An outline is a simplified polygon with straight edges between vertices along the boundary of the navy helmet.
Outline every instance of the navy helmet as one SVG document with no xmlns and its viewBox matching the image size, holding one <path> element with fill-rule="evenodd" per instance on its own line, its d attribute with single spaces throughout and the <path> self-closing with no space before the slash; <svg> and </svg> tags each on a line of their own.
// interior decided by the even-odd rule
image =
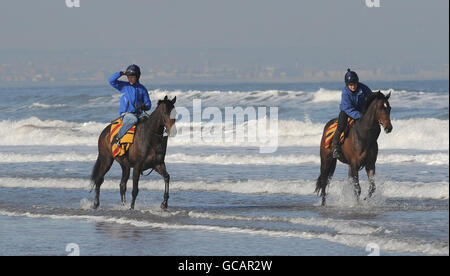
<svg viewBox="0 0 450 276">
<path fill-rule="evenodd" d="M 347 71 L 345 75 L 345 84 L 348 85 L 351 83 L 357 84 L 359 83 L 359 79 L 357 74 L 355 73 L 357 72 L 352 71 L 349 69 L 347 69 Z"/>
<path fill-rule="evenodd" d="M 133 65 L 128 66 L 125 73 L 128 76 L 136 76 L 138 80 L 139 80 L 141 73 L 139 66 L 135 65 L 136 64 L 131 64 Z"/>
</svg>

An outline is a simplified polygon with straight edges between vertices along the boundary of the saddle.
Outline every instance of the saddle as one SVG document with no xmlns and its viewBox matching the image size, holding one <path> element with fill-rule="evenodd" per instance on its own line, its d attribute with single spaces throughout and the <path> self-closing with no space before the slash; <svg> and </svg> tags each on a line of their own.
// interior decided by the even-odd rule
<svg viewBox="0 0 450 276">
<path fill-rule="evenodd" d="M 120 156 L 122 156 L 126 153 L 133 142 L 136 127 L 135 125 L 128 130 L 126 134 L 122 137 L 120 141 L 120 145 L 115 144 L 117 143 L 112 143 L 112 141 L 115 136 L 119 131 L 123 125 L 122 120 L 121 118 L 118 118 L 111 123 L 110 134 L 110 140 L 113 158 Z"/>
<path fill-rule="evenodd" d="M 332 140 L 337 128 L 338 123 L 338 119 L 335 119 L 332 124 L 328 127 L 325 133 L 325 141 L 324 146 L 325 148 L 329 148 L 331 146 Z M 344 141 L 344 140 L 352 126 L 354 122 L 354 119 L 350 118 L 348 118 L 346 129 L 341 133 L 340 140 L 341 145 Z"/>
</svg>

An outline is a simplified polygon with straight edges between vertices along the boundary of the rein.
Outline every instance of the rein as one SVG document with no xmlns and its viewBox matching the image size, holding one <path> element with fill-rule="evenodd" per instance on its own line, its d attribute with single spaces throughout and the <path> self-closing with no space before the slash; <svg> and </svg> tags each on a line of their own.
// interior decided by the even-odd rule
<svg viewBox="0 0 450 276">
<path fill-rule="evenodd" d="M 164 132 L 163 134 L 159 134 L 155 132 L 152 132 L 152 135 L 154 135 L 161 139 L 162 140 L 164 136 Z M 150 175 L 154 170 L 154 168 L 153 168 L 146 174 L 145 175 L 143 171 L 142 170 L 141 175 L 146 176 Z"/>
<path fill-rule="evenodd" d="M 164 137 L 164 134 L 168 134 L 168 131 L 166 127 L 164 127 L 164 130 L 162 134 L 160 134 L 154 131 L 150 131 L 151 135 L 153 135 L 159 138 L 160 141 L 163 141 Z M 146 176 L 150 175 L 154 170 L 154 168 L 153 168 L 146 174 L 144 174 L 144 171 L 141 171 L 140 175 Z M 144 111 L 145 114 L 147 118 L 148 121 L 154 113 L 150 114 Z"/>
<path fill-rule="evenodd" d="M 141 170 L 141 175 L 146 176 L 150 175 L 153 171 L 154 169 L 153 167 L 148 174 L 144 174 L 143 170 L 142 172 Z"/>
</svg>

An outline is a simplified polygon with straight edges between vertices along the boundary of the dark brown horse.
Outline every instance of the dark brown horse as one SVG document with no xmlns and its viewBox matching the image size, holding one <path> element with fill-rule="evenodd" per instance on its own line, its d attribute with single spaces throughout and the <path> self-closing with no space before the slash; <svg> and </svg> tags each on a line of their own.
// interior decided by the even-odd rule
<svg viewBox="0 0 450 276">
<path fill-rule="evenodd" d="M 176 97 L 170 100 L 165 96 L 164 100 L 159 100 L 157 107 L 150 116 L 142 118 L 137 125 L 133 143 L 126 154 L 120 157 L 113 158 L 111 149 L 110 136 L 110 124 L 105 128 L 100 135 L 98 142 L 98 157 L 93 169 L 91 176 L 91 180 L 96 192 L 93 208 L 98 208 L 99 204 L 100 187 L 104 180 L 104 176 L 109 170 L 115 160 L 119 163 L 122 169 L 122 176 L 120 184 L 121 203 L 125 206 L 126 200 L 125 194 L 126 190 L 126 185 L 130 175 L 130 168 L 133 167 L 133 184 L 131 209 L 134 209 L 136 198 L 138 194 L 138 184 L 140 176 L 143 171 L 151 168 L 163 176 L 165 183 L 165 188 L 164 199 L 161 205 L 161 209 L 166 209 L 168 205 L 169 191 L 169 183 L 170 177 L 166 170 L 164 161 L 167 143 L 167 136 L 163 136 L 165 128 L 171 137 L 176 134 L 174 105 L 176 101 Z"/>
<path fill-rule="evenodd" d="M 365 167 L 369 180 L 370 185 L 368 195 L 370 198 L 375 191 L 375 184 L 374 179 L 375 171 L 375 167 L 378 151 L 378 147 L 377 140 L 381 131 L 380 124 L 383 126 L 386 133 L 390 133 L 393 129 L 390 119 L 390 112 L 391 108 L 388 100 L 391 94 L 385 95 L 379 91 L 370 95 L 367 99 L 360 119 L 355 122 L 349 131 L 342 145 L 343 158 L 338 160 L 349 165 L 349 182 L 354 185 L 355 195 L 358 201 L 361 191 L 359 180 L 358 171 Z M 315 192 L 321 192 L 322 200 L 322 207 L 326 202 L 326 188 L 330 181 L 335 171 L 337 159 L 332 157 L 332 151 L 331 147 L 325 149 L 325 133 L 329 126 L 337 120 L 333 119 L 326 124 L 324 130 L 320 146 L 321 165 L 320 170 L 320 175 L 317 180 Z"/>
</svg>

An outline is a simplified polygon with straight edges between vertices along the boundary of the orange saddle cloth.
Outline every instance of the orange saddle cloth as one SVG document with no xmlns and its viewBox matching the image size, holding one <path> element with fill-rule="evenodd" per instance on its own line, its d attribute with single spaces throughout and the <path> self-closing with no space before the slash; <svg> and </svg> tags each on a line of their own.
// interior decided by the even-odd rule
<svg viewBox="0 0 450 276">
<path fill-rule="evenodd" d="M 325 142 L 324 146 L 325 148 L 329 148 L 331 144 L 333 138 L 337 128 L 338 122 L 337 118 L 328 128 L 325 133 L 326 139 L 325 137 Z M 340 143 L 342 144 L 347 133 L 352 126 L 354 122 L 354 119 L 350 118 L 348 118 L 347 126 L 345 130 L 341 133 L 340 139 Z"/>
<path fill-rule="evenodd" d="M 111 145 L 113 157 L 121 156 L 125 154 L 126 153 L 133 142 L 135 131 L 136 126 L 132 126 L 127 132 L 121 139 L 120 141 L 120 145 L 118 145 L 114 143 Z M 119 131 L 123 125 L 121 117 L 111 123 L 110 134 L 110 143 L 112 143 L 112 141 L 115 136 Z"/>
</svg>

